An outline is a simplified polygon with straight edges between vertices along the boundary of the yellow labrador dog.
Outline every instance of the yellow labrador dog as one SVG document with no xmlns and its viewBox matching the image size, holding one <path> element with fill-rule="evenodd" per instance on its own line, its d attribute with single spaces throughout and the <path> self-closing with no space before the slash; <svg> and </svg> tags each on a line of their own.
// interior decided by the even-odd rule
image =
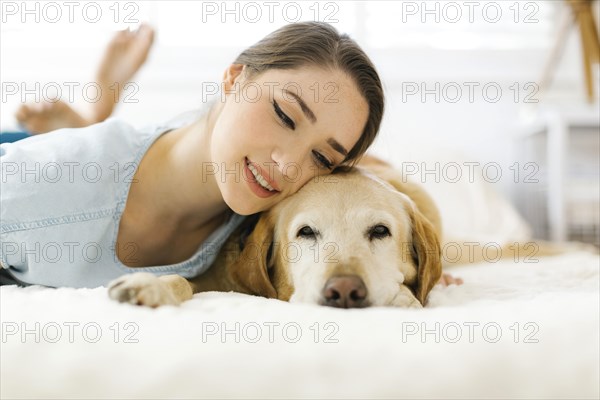
<svg viewBox="0 0 600 400">
<path fill-rule="evenodd" d="M 191 298 L 194 293 L 206 291 L 233 291 L 293 302 L 299 302 L 346 308 L 377 306 L 420 307 L 426 304 L 427 295 L 440 278 L 442 271 L 440 241 L 441 227 L 439 214 L 432 200 L 417 184 L 403 183 L 402 176 L 388 165 L 371 157 L 364 157 L 358 167 L 342 169 L 330 175 L 315 178 L 299 191 L 260 216 L 254 227 L 242 226 L 229 239 L 219 254 L 214 265 L 204 274 L 189 280 L 177 275 L 156 276 L 149 273 L 131 273 L 111 282 L 108 287 L 109 295 L 113 300 L 146 306 L 175 305 Z"/>
</svg>

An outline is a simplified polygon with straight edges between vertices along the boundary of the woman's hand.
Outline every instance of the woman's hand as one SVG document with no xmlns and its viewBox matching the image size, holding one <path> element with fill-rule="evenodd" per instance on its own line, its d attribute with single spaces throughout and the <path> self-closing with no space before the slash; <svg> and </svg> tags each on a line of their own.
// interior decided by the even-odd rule
<svg viewBox="0 0 600 400">
<path fill-rule="evenodd" d="M 463 280 L 460 278 L 455 278 L 451 275 L 446 273 L 443 273 L 439 281 L 438 280 L 438 284 L 440 284 L 443 286 L 449 286 L 450 284 L 454 284 L 459 285 L 463 284 Z"/>
</svg>

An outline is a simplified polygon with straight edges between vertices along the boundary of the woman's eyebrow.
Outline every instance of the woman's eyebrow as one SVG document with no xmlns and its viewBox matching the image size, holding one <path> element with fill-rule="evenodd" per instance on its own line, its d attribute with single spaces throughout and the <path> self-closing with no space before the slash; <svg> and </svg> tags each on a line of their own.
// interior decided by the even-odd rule
<svg viewBox="0 0 600 400">
<path fill-rule="evenodd" d="M 331 138 L 327 140 L 327 143 L 335 150 L 346 157 L 348 155 L 348 151 L 336 140 L 332 138 Z"/>
<path fill-rule="evenodd" d="M 291 96 L 297 101 L 306 117 L 314 124 L 317 120 L 316 116 L 315 115 L 312 111 L 302 99 L 301 97 L 294 93 L 286 89 L 283 89 L 283 91 Z"/>
<path fill-rule="evenodd" d="M 293 97 L 297 101 L 306 117 L 314 124 L 318 120 L 314 114 L 310 108 L 305 103 L 300 96 L 284 88 L 283 91 Z M 344 156 L 347 156 L 349 152 L 336 140 L 334 138 L 330 138 L 326 141 L 333 149 Z"/>
</svg>

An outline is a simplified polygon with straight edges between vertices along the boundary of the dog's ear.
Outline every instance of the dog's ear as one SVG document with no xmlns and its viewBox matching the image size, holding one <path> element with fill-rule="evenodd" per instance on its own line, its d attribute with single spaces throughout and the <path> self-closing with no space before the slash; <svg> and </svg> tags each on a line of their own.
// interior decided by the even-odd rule
<svg viewBox="0 0 600 400">
<path fill-rule="evenodd" d="M 277 298 L 277 292 L 270 280 L 268 269 L 270 260 L 270 254 L 273 243 L 274 223 L 268 212 L 261 215 L 252 232 L 247 238 L 239 257 L 229 266 L 231 279 L 246 292 L 251 294 L 269 298 Z"/>
<path fill-rule="evenodd" d="M 425 305 L 428 294 L 440 278 L 442 273 L 441 250 L 440 241 L 437 233 L 430 221 L 412 204 L 408 206 L 412 225 L 412 240 L 413 254 L 417 268 L 416 296 L 422 305 Z"/>
</svg>

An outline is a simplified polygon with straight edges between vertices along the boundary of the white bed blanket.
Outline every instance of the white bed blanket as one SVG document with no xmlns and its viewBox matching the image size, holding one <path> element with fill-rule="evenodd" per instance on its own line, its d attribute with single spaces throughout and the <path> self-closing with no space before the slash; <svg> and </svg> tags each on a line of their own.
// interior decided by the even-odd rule
<svg viewBox="0 0 600 400">
<path fill-rule="evenodd" d="M 510 260 L 454 268 L 452 273 L 465 279 L 464 286 L 436 287 L 431 294 L 428 307 L 421 310 L 382 308 L 347 310 L 288 303 L 233 293 L 201 293 L 180 307 L 144 308 L 112 302 L 104 289 L 64 289 L 1 287 L 0 294 L 2 333 L 0 375 L 1 398 L 381 398 L 599 398 L 600 337 L 599 256 L 581 252 L 540 259 L 538 263 L 516 263 Z"/>
</svg>

